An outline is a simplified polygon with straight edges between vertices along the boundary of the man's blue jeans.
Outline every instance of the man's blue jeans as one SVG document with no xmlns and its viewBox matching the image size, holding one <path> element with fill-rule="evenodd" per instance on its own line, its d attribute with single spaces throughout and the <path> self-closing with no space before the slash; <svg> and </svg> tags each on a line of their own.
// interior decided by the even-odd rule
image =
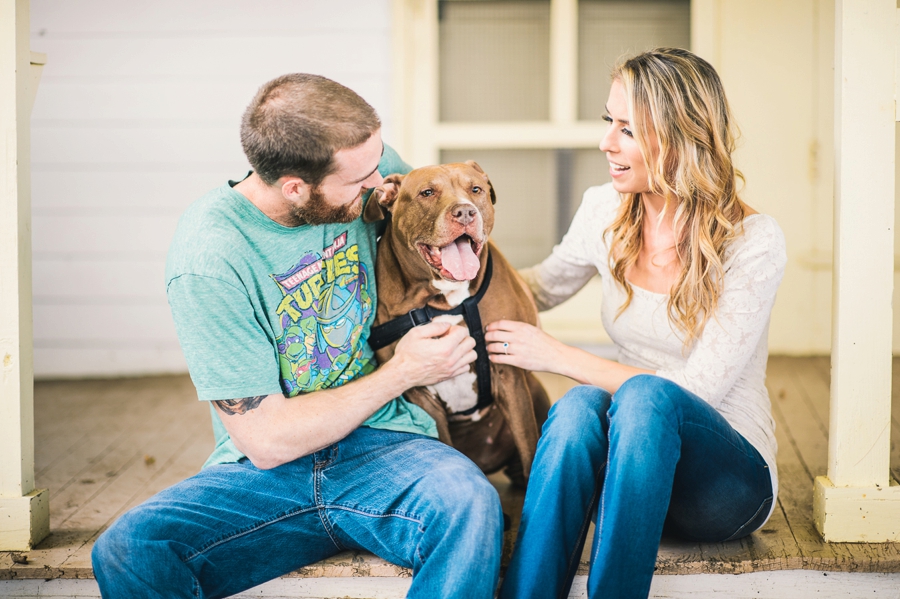
<svg viewBox="0 0 900 599">
<path fill-rule="evenodd" d="M 409 597 L 493 598 L 498 577 L 503 534 L 503 517 L 498 495 L 479 469 L 460 453 L 432 438 L 362 427 L 331 447 L 270 470 L 258 470 L 249 461 L 213 466 L 155 496 L 124 515 L 96 541 L 92 556 L 95 575 L 104 598 L 224 598 L 346 549 L 364 549 L 392 562 L 414 570 Z"/>
<path fill-rule="evenodd" d="M 598 387 L 577 386 L 552 407 L 537 448 L 515 549 L 499 595 L 504 599 L 561 598 L 568 596 L 592 517 L 596 523 L 588 585 L 590 598 L 647 598 L 663 529 L 681 538 L 709 542 L 735 539 L 749 534 L 764 523 L 773 500 L 769 469 L 759 453 L 706 402 L 667 379 L 642 374 L 627 381 L 613 396 Z"/>
</svg>

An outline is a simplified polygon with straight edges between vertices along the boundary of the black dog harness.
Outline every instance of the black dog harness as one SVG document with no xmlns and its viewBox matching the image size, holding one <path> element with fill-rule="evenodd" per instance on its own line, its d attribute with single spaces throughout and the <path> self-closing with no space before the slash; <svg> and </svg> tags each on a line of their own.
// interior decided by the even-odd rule
<svg viewBox="0 0 900 599">
<path fill-rule="evenodd" d="M 477 359 L 475 363 L 478 386 L 478 400 L 474 407 L 456 414 L 469 415 L 492 404 L 490 368 L 483 328 L 478 307 L 478 303 L 486 293 L 492 276 L 492 256 L 488 254 L 483 281 L 477 293 L 463 301 L 460 305 L 448 310 L 440 310 L 427 305 L 422 308 L 414 309 L 405 314 L 380 325 L 372 327 L 368 341 L 373 350 L 381 349 L 398 340 L 414 327 L 431 322 L 435 317 L 443 315 L 463 315 L 470 334 L 475 339 Z"/>
</svg>

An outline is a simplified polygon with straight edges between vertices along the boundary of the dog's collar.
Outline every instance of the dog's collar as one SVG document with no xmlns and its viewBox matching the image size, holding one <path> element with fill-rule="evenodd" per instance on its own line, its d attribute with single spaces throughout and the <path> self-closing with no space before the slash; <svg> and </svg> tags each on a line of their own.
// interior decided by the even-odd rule
<svg viewBox="0 0 900 599">
<path fill-rule="evenodd" d="M 491 392 L 490 363 L 487 352 L 484 332 L 478 308 L 478 304 L 487 291 L 492 275 L 492 256 L 488 253 L 483 280 L 478 292 L 453 308 L 446 310 L 437 309 L 427 305 L 422 308 L 413 309 L 407 313 L 380 325 L 371 328 L 368 343 L 373 350 L 381 349 L 398 340 L 414 327 L 431 322 L 435 317 L 443 315 L 463 315 L 468 327 L 470 335 L 476 340 L 476 371 L 478 386 L 478 400 L 475 406 L 467 410 L 454 413 L 460 415 L 467 415 L 483 409 L 492 403 L 493 399 Z"/>
</svg>

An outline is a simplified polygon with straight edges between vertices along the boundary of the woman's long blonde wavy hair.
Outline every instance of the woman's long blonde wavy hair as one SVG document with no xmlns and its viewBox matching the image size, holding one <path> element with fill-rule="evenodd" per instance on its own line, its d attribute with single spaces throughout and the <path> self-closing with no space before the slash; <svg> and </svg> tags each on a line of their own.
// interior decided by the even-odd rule
<svg viewBox="0 0 900 599">
<path fill-rule="evenodd" d="M 723 256 L 746 213 L 738 195 L 738 180 L 743 181 L 743 176 L 733 165 L 732 158 L 736 137 L 729 108 L 720 79 L 710 64 L 684 49 L 659 48 L 638 55 L 619 64 L 612 72 L 612 80 L 620 82 L 624 88 L 632 131 L 647 166 L 650 191 L 665 198 L 665 210 L 674 209 L 675 249 L 682 266 L 680 274 L 671 289 L 668 304 L 669 321 L 684 335 L 684 347 L 687 351 L 700 335 L 707 321 L 715 312 L 723 286 Z M 632 300 L 634 291 L 624 275 L 636 262 L 643 243 L 644 209 L 640 194 L 625 193 L 618 215 L 605 233 L 609 240 L 612 277 L 626 290 L 627 298 L 617 314 L 622 314 Z M 658 144 L 658 155 L 652 156 L 648 142 L 655 134 Z"/>
</svg>

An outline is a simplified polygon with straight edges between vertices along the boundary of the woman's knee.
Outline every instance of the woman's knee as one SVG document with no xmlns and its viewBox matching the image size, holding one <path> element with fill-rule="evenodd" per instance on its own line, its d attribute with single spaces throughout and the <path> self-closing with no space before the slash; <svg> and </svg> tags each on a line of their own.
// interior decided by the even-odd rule
<svg viewBox="0 0 900 599">
<path fill-rule="evenodd" d="M 572 427 L 579 428 L 588 423 L 599 422 L 605 415 L 610 406 L 611 396 L 608 392 L 598 387 L 586 385 L 581 385 L 571 389 L 551 407 L 545 430 L 550 426 L 559 427 Z"/>
<path fill-rule="evenodd" d="M 644 427 L 653 422 L 664 424 L 676 424 L 680 410 L 680 402 L 685 393 L 676 383 L 656 375 L 642 374 L 628 379 L 617 391 L 613 397 L 610 412 L 610 418 L 621 426 L 631 423 Z"/>
<path fill-rule="evenodd" d="M 585 452 L 589 454 L 605 447 L 607 424 L 607 412 L 610 405 L 611 397 L 609 393 L 601 388 L 590 386 L 579 386 L 572 389 L 552 406 L 547 421 L 542 428 L 542 436 L 539 442 L 539 453 L 553 455 L 553 460 L 564 460 L 572 453 L 580 455 Z"/>
</svg>

